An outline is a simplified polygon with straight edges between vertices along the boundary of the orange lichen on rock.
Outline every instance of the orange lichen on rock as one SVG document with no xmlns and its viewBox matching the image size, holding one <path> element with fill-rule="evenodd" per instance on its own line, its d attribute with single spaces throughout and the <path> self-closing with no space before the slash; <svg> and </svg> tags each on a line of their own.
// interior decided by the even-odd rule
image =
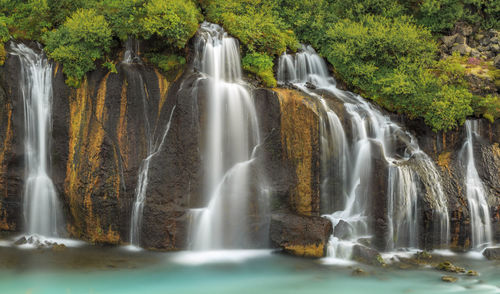
<svg viewBox="0 0 500 294">
<path fill-rule="evenodd" d="M 324 244 L 312 244 L 308 245 L 295 245 L 285 246 L 284 250 L 295 256 L 320 258 L 324 256 Z"/>
<path fill-rule="evenodd" d="M 82 85 L 70 99 L 69 153 L 67 167 L 67 174 L 65 182 L 65 191 L 70 203 L 70 210 L 74 223 L 70 232 L 78 237 L 88 238 L 90 242 L 107 243 L 119 243 L 119 235 L 110 228 L 104 230 L 101 226 L 100 216 L 95 214 L 93 204 L 93 198 L 96 193 L 104 199 L 120 190 L 115 188 L 120 185 L 118 171 L 111 171 L 107 179 L 101 172 L 103 160 L 102 155 L 102 146 L 106 134 L 104 127 L 107 123 L 108 115 L 106 106 L 107 74 L 100 83 L 94 101 L 92 98 L 87 80 L 83 81 Z M 109 191 L 98 190 L 101 182 L 118 181 L 112 185 L 113 189 Z"/>
<path fill-rule="evenodd" d="M 312 186 L 319 181 L 319 175 L 313 172 L 319 168 L 319 162 L 316 155 L 319 149 L 319 119 L 315 105 L 307 100 L 306 97 L 297 91 L 285 89 L 274 89 L 278 94 L 281 112 L 281 139 L 285 154 L 286 159 L 290 161 L 295 166 L 295 170 L 297 182 L 293 189 L 290 201 L 292 207 L 297 214 L 308 216 L 312 215 L 318 205 L 319 191 Z"/>
</svg>

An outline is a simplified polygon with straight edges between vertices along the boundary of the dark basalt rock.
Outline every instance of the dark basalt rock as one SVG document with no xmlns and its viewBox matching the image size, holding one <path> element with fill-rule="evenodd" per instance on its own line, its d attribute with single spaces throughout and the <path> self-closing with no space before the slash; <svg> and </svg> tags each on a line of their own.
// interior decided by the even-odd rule
<svg viewBox="0 0 500 294">
<path fill-rule="evenodd" d="M 340 239 L 348 239 L 352 236 L 353 230 L 353 226 L 348 223 L 342 220 L 340 220 L 338 224 L 335 227 L 333 233 L 334 236 Z"/>
<path fill-rule="evenodd" d="M 360 245 L 355 245 L 352 250 L 352 259 L 356 261 L 372 265 L 383 266 L 385 265 L 385 263 L 378 251 L 374 249 Z"/>
<path fill-rule="evenodd" d="M 324 218 L 313 216 L 309 217 L 289 214 L 276 214 L 271 215 L 270 236 L 273 247 L 277 248 L 281 248 L 290 253 L 295 255 L 313 257 L 321 257 L 325 255 L 326 251 L 326 246 L 329 238 L 332 233 L 332 225 L 330 221 Z"/>
<path fill-rule="evenodd" d="M 500 260 L 500 247 L 496 247 L 492 248 L 486 248 L 483 252 L 482 254 L 488 259 L 491 260 Z"/>
</svg>

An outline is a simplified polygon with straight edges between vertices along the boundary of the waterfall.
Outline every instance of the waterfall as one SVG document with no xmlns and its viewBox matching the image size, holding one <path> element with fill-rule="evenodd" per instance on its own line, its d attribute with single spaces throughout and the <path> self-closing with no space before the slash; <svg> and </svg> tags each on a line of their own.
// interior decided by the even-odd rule
<svg viewBox="0 0 500 294">
<path fill-rule="evenodd" d="M 167 136 L 169 132 L 173 115 L 176 108 L 174 105 L 170 113 L 168 122 L 160 136 L 156 135 L 157 128 L 151 125 L 149 112 L 150 102 L 147 95 L 144 80 L 141 73 L 134 69 L 134 63 L 141 62 L 135 53 L 133 44 L 139 44 L 135 41 L 129 39 L 124 57 L 123 64 L 126 66 L 129 73 L 130 83 L 139 85 L 140 97 L 142 102 L 144 127 L 146 137 L 147 151 L 146 156 L 142 161 L 138 173 L 138 177 L 135 192 L 135 199 L 132 208 L 130 230 L 130 244 L 134 247 L 138 248 L 141 244 L 140 239 L 142 225 L 144 202 L 145 204 L 148 189 L 149 171 L 150 164 L 157 154 L 162 151 Z"/>
<path fill-rule="evenodd" d="M 467 138 L 461 150 L 461 155 L 462 163 L 466 171 L 465 183 L 466 189 L 466 193 L 469 207 L 471 230 L 472 248 L 481 248 L 486 246 L 492 242 L 492 237 L 491 222 L 487 197 L 483 184 L 476 169 L 474 155 L 474 137 L 479 135 L 478 129 L 479 127 L 478 122 L 474 120 L 467 120 L 465 124 Z"/>
<path fill-rule="evenodd" d="M 389 230 L 385 246 L 387 250 L 404 247 L 418 247 L 417 235 L 418 231 L 417 213 L 418 187 L 419 179 L 435 177 L 432 186 L 426 187 L 428 193 L 432 195 L 437 225 L 437 233 L 440 244 L 448 244 L 449 236 L 449 218 L 445 199 L 438 173 L 431 159 L 420 150 L 415 138 L 396 124 L 387 116 L 356 94 L 338 89 L 334 78 L 330 76 L 324 60 L 309 46 L 303 46 L 302 50 L 293 56 L 285 54 L 280 57 L 278 69 L 278 82 L 282 85 L 290 84 L 317 99 L 322 114 L 320 119 L 322 180 L 321 192 L 322 198 L 329 198 L 330 202 L 322 200 L 330 210 L 325 216 L 331 220 L 334 228 L 339 225 L 348 227 L 349 235 L 341 237 L 331 236 L 327 256 L 345 259 L 350 257 L 353 245 L 364 239 L 372 238 L 369 227 L 367 206 L 371 198 L 370 182 L 373 174 L 382 171 L 374 170 L 372 159 L 373 152 L 380 152 L 388 174 L 387 201 Z M 311 88 L 328 92 L 338 98 L 343 104 L 347 114 L 345 118 L 350 124 L 351 133 L 348 139 L 338 117 L 324 98 Z M 344 201 L 342 207 L 332 207 L 333 199 L 340 198 Z M 328 188 L 328 182 L 344 183 L 333 188 Z M 413 168 L 410 162 L 420 168 Z"/>
<path fill-rule="evenodd" d="M 20 88 L 24 104 L 25 152 L 25 170 L 24 203 L 24 214 L 26 225 L 25 231 L 29 234 L 34 234 L 49 237 L 59 237 L 59 229 L 62 225 L 61 210 L 55 187 L 50 176 L 50 141 L 52 125 L 52 66 L 43 53 L 37 53 L 23 44 L 11 44 L 11 54 L 18 56 L 20 60 L 21 68 Z"/>
<path fill-rule="evenodd" d="M 195 67 L 201 74 L 200 78 L 208 83 L 206 130 L 204 153 L 205 176 L 204 185 L 204 201 L 209 204 L 203 208 L 193 209 L 192 213 L 194 221 L 191 231 L 191 248 L 195 250 L 208 250 L 230 248 L 248 248 L 250 241 L 248 225 L 249 220 L 250 174 L 254 160 L 253 153 L 260 141 L 257 117 L 252 95 L 248 85 L 241 79 L 242 75 L 240 64 L 239 46 L 237 40 L 229 36 L 220 26 L 206 22 L 201 25 L 195 44 L 196 55 L 195 60 Z"/>
<path fill-rule="evenodd" d="M 139 49 L 140 44 L 138 40 L 134 38 L 130 37 L 129 37 L 125 43 L 125 50 L 122 63 L 128 64 L 137 63 L 141 63 L 141 60 L 139 56 L 140 48 Z"/>
</svg>

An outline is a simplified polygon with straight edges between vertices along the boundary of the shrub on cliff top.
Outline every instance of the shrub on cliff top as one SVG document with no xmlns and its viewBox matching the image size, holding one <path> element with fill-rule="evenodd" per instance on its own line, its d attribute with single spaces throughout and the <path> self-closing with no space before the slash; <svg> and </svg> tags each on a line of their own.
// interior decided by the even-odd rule
<svg viewBox="0 0 500 294">
<path fill-rule="evenodd" d="M 384 17 L 367 15 L 356 21 L 346 19 L 334 24 L 327 34 L 326 45 L 320 50 L 340 75 L 350 84 L 389 110 L 408 115 L 410 118 L 421 117 L 435 130 L 449 130 L 463 123 L 467 115 L 472 114 L 471 102 L 472 95 L 463 84 L 450 78 L 454 73 L 452 68 L 440 68 L 440 71 L 432 70 L 436 65 L 435 57 L 437 49 L 437 45 L 432 39 L 430 32 L 413 24 L 409 18 L 401 18 L 389 19 Z"/>
<path fill-rule="evenodd" d="M 141 35 L 146 39 L 154 35 L 165 39 L 165 41 L 173 47 L 179 48 L 183 48 L 187 42 L 195 33 L 198 27 L 198 23 L 202 20 L 202 16 L 198 10 L 194 2 L 190 0 L 151 0 L 144 5 L 143 13 L 144 18 L 140 20 L 139 30 Z"/>
<path fill-rule="evenodd" d="M 81 9 L 74 13 L 59 29 L 49 32 L 43 37 L 46 44 L 46 51 L 49 56 L 55 60 L 63 64 L 64 72 L 67 78 L 67 83 L 72 86 L 77 87 L 86 72 L 95 69 L 95 61 L 103 57 L 105 53 L 110 50 L 112 35 L 111 30 L 104 16 L 100 15 L 93 9 Z"/>
<path fill-rule="evenodd" d="M 273 62 L 272 58 L 267 55 L 259 53 L 252 53 L 246 55 L 242 60 L 242 65 L 244 69 L 254 74 L 261 79 L 263 84 L 267 87 L 276 87 L 277 83 L 273 73 Z"/>
</svg>

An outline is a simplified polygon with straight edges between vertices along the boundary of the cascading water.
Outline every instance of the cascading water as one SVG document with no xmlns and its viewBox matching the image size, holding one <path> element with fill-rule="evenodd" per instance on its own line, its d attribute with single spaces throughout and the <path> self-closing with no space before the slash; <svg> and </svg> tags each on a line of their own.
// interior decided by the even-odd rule
<svg viewBox="0 0 500 294">
<path fill-rule="evenodd" d="M 208 204 L 206 208 L 193 209 L 193 226 L 191 234 L 191 249 L 196 250 L 203 250 L 247 248 L 251 242 L 248 232 L 248 203 L 250 194 L 249 182 L 250 170 L 253 163 L 253 152 L 260 141 L 257 117 L 252 95 L 247 84 L 241 79 L 242 75 L 240 65 L 239 47 L 236 39 L 231 38 L 220 26 L 204 22 L 200 27 L 195 47 L 197 54 L 195 62 L 195 66 L 201 74 L 201 79 L 207 81 L 209 88 L 207 106 L 207 127 L 204 156 L 205 160 L 205 175 L 204 190 L 205 200 Z"/>
<path fill-rule="evenodd" d="M 26 165 L 24 195 L 24 214 L 26 225 L 26 233 L 50 237 L 59 237 L 59 229 L 62 224 L 61 210 L 55 187 L 50 176 L 50 148 L 52 104 L 52 66 L 43 53 L 36 53 L 30 48 L 22 44 L 12 44 L 11 49 L 11 54 L 18 56 L 21 63 L 21 71 L 20 88 L 24 103 L 25 143 L 25 153 Z"/>
<path fill-rule="evenodd" d="M 492 235 L 491 222 L 488 203 L 484 187 L 476 169 L 475 164 L 473 144 L 475 136 L 479 136 L 479 126 L 477 121 L 473 120 L 467 120 L 465 124 L 467 138 L 461 150 L 461 158 L 466 171 L 465 183 L 466 187 L 466 193 L 468 201 L 471 222 L 471 230 L 472 248 L 483 248 L 492 242 Z"/>
<path fill-rule="evenodd" d="M 142 224 L 144 204 L 146 200 L 149 176 L 148 174 L 151 161 L 158 153 L 162 151 L 167 135 L 169 131 L 173 115 L 176 107 L 174 106 L 170 113 L 169 119 L 163 131 L 160 136 L 156 135 L 157 131 L 151 124 L 149 114 L 149 103 L 146 92 L 143 77 L 138 71 L 131 69 L 129 76 L 132 83 L 140 85 L 139 90 L 142 101 L 143 113 L 144 116 L 143 121 L 145 122 L 144 127 L 146 135 L 147 151 L 146 157 L 142 161 L 139 170 L 137 183 L 135 191 L 135 200 L 132 207 L 130 231 L 130 244 L 134 247 L 140 247 L 140 239 Z M 133 42 L 127 42 L 127 46 L 123 62 L 126 66 L 133 67 L 133 62 L 141 62 L 134 49 L 137 46 L 132 46 Z"/>
<path fill-rule="evenodd" d="M 447 244 L 449 237 L 449 218 L 446 203 L 437 171 L 430 158 L 420 150 L 414 138 L 358 95 L 338 89 L 335 81 L 329 74 L 324 60 L 316 54 L 312 47 L 307 46 L 294 56 L 286 54 L 281 56 L 278 69 L 278 80 L 280 84 L 290 83 L 299 89 L 318 99 L 322 114 L 321 118 L 322 188 L 322 200 L 331 211 L 325 216 L 331 220 L 334 228 L 341 222 L 348 228 L 349 233 L 341 239 L 333 235 L 330 239 L 327 256 L 345 259 L 350 257 L 353 245 L 361 239 L 370 237 L 367 206 L 370 199 L 370 181 L 374 174 L 372 156 L 378 149 L 388 167 L 388 212 L 389 230 L 386 249 L 405 247 L 418 247 L 417 236 L 418 227 L 417 216 L 417 178 L 423 174 L 417 171 L 428 173 L 427 177 L 436 178 L 432 187 L 425 187 L 433 197 L 440 244 Z M 326 91 L 334 95 L 343 102 L 347 114 L 346 119 L 351 123 L 351 137 L 347 138 L 340 120 L 324 98 L 309 88 Z M 343 198 L 343 207 L 332 207 L 328 199 L 339 198 Z M 343 183 L 332 188 L 329 182 Z M 408 163 L 411 161 L 420 168 L 415 169 Z M 396 142 L 402 144 L 404 148 L 397 146 Z"/>
</svg>

